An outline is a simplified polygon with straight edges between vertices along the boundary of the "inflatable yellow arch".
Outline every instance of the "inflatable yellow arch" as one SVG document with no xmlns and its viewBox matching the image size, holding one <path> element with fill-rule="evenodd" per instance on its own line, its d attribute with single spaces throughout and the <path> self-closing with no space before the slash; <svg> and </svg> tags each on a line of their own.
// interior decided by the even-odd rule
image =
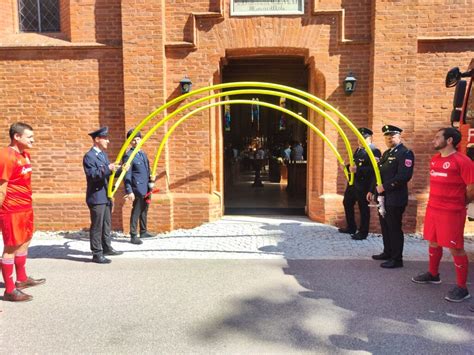
<svg viewBox="0 0 474 355">
<path fill-rule="evenodd" d="M 171 100 L 154 111 L 138 124 L 123 145 L 114 163 L 120 164 L 127 148 L 138 132 L 153 118 L 168 108 L 190 97 L 205 92 L 234 88 L 246 88 L 237 90 L 224 91 L 203 97 L 190 102 L 175 110 L 160 120 L 146 133 L 130 156 L 116 181 L 115 180 L 115 172 L 112 173 L 108 186 L 108 196 L 112 198 L 120 185 L 133 159 L 144 143 L 165 123 L 183 111 L 208 101 L 224 97 L 247 94 L 257 94 L 273 96 L 289 99 L 304 105 L 331 123 L 343 140 L 349 160 L 349 165 L 354 165 L 352 150 L 350 143 L 345 133 L 340 126 L 323 108 L 332 112 L 343 121 L 356 136 L 359 142 L 365 147 L 375 172 L 376 181 L 379 186 L 382 182 L 376 159 L 364 138 L 350 120 L 335 108 L 321 99 L 304 91 L 287 86 L 277 84 L 261 82 L 235 82 L 209 86 L 195 90 Z M 239 99 L 213 102 L 196 108 L 182 117 L 174 123 L 162 139 L 154 159 L 151 174 L 153 180 L 156 175 L 156 171 L 161 153 L 166 143 L 176 128 L 192 116 L 201 111 L 214 107 L 232 104 L 255 104 L 255 101 Z M 296 113 L 285 108 L 263 101 L 259 101 L 259 105 L 281 111 L 303 123 L 327 143 L 344 169 L 344 174 L 349 183 L 353 185 L 354 174 L 348 171 L 344 160 L 332 142 L 313 124 Z M 322 109 L 311 102 L 312 101 L 322 107 Z"/>
</svg>

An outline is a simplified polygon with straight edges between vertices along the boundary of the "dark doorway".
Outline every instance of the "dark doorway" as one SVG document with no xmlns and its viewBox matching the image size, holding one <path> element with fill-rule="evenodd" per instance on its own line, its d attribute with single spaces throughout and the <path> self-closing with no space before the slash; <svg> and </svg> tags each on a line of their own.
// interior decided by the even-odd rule
<svg viewBox="0 0 474 355">
<path fill-rule="evenodd" d="M 233 96 L 228 99 L 242 98 L 255 101 L 255 105 L 231 105 L 223 107 L 224 165 L 224 201 L 226 214 L 305 214 L 307 162 L 306 158 L 307 126 L 290 116 L 276 110 L 258 105 L 262 101 L 286 108 L 307 118 L 307 109 L 304 105 L 277 97 L 256 94 Z M 302 57 L 259 58 L 229 59 L 222 69 L 223 82 L 254 81 L 267 82 L 285 85 L 306 91 L 308 87 L 308 69 Z"/>
</svg>

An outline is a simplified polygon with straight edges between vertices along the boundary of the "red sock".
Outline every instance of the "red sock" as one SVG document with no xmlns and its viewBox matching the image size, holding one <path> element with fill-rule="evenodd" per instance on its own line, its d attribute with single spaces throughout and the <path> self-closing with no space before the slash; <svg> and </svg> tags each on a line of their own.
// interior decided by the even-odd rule
<svg viewBox="0 0 474 355">
<path fill-rule="evenodd" d="M 429 271 L 431 275 L 436 276 L 439 274 L 439 265 L 443 254 L 443 250 L 442 247 L 431 247 L 430 245 L 429 250 Z"/>
<path fill-rule="evenodd" d="M 23 253 L 17 253 L 15 256 L 15 265 L 16 271 L 17 281 L 23 282 L 27 280 L 26 270 L 25 265 L 26 265 L 27 253 L 25 252 Z"/>
<path fill-rule="evenodd" d="M 455 267 L 456 272 L 457 286 L 463 288 L 467 288 L 466 282 L 467 284 L 468 266 L 468 259 L 467 255 L 462 255 L 464 256 L 453 256 Z"/>
<path fill-rule="evenodd" d="M 12 293 L 15 288 L 15 284 L 13 280 L 14 261 L 13 257 L 12 259 L 4 259 L 6 258 L 2 259 L 2 274 L 5 284 L 5 292 L 8 293 Z"/>
</svg>

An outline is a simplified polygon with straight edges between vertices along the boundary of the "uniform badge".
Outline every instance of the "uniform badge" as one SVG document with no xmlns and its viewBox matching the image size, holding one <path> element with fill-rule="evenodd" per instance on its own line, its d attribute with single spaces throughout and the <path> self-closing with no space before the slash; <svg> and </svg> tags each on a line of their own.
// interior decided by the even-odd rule
<svg viewBox="0 0 474 355">
<path fill-rule="evenodd" d="M 445 162 L 443 165 L 443 169 L 448 169 L 450 166 L 450 162 Z"/>
<path fill-rule="evenodd" d="M 405 159 L 405 166 L 409 168 L 410 167 L 413 165 L 413 161 L 410 159 Z"/>
</svg>

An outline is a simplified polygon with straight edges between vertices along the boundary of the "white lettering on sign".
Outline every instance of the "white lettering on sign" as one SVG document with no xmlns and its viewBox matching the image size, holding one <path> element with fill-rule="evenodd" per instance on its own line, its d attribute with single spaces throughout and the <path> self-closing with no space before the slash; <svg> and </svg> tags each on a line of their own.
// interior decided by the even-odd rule
<svg viewBox="0 0 474 355">
<path fill-rule="evenodd" d="M 474 128 L 470 128 L 468 131 L 468 142 L 470 143 L 474 143 Z"/>
</svg>

